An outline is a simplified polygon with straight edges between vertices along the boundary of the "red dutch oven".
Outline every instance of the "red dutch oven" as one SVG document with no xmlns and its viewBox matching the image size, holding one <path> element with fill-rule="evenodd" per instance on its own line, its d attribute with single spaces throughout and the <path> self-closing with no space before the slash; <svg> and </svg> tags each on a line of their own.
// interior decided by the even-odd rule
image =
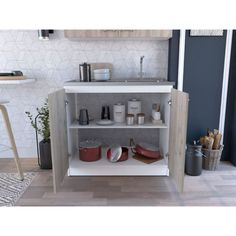
<svg viewBox="0 0 236 236">
<path fill-rule="evenodd" d="M 79 147 L 79 156 L 80 160 L 88 162 L 96 161 L 101 159 L 101 144 L 100 142 L 91 140 L 87 140 L 87 141 L 80 142 Z"/>
</svg>

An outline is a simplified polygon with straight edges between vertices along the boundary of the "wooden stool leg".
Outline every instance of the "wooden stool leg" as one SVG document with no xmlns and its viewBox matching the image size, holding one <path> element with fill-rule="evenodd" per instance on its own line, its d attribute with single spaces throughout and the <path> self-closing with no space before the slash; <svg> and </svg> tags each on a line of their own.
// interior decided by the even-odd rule
<svg viewBox="0 0 236 236">
<path fill-rule="evenodd" d="M 5 123 L 7 130 L 7 131 L 11 145 L 14 154 L 14 158 L 17 168 L 19 174 L 22 181 L 24 178 L 24 176 L 20 162 L 20 161 L 16 145 L 12 130 L 6 107 L 2 105 L 0 105 L 0 109 L 2 112 Z"/>
</svg>

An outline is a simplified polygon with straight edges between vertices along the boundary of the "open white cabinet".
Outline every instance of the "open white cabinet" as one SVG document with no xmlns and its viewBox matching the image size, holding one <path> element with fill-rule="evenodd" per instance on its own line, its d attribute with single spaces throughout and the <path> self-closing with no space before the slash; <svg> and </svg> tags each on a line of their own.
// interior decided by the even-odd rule
<svg viewBox="0 0 236 236">
<path fill-rule="evenodd" d="M 109 82 L 105 83 L 88 83 L 66 84 L 63 89 L 57 91 L 49 94 L 50 123 L 53 172 L 54 193 L 59 188 L 66 174 L 70 176 L 168 176 L 172 176 L 175 181 L 179 191 L 183 191 L 184 177 L 185 150 L 188 108 L 188 94 L 173 89 L 173 84 L 167 82 L 162 84 L 155 83 L 151 84 L 126 84 Z M 161 111 L 163 124 L 159 125 L 148 122 L 148 117 L 144 125 L 127 126 L 126 124 L 116 124 L 109 126 L 99 126 L 94 122 L 90 122 L 89 126 L 82 126 L 77 122 L 79 111 L 82 107 L 86 107 L 93 119 L 99 119 L 102 105 L 107 104 L 111 106 L 118 101 L 127 104 L 128 99 L 136 97 L 142 101 L 142 110 L 145 114 L 150 115 L 152 103 L 157 102 L 161 104 Z M 164 158 L 151 164 L 146 164 L 132 158 L 132 153 L 127 161 L 115 163 L 110 163 L 106 157 L 106 148 L 113 143 L 119 143 L 123 146 L 127 146 L 129 142 L 129 138 L 133 138 L 137 141 L 146 141 L 159 146 Z M 102 159 L 95 162 L 84 162 L 79 160 L 78 146 L 80 141 L 88 139 L 98 139 L 104 144 Z"/>
</svg>

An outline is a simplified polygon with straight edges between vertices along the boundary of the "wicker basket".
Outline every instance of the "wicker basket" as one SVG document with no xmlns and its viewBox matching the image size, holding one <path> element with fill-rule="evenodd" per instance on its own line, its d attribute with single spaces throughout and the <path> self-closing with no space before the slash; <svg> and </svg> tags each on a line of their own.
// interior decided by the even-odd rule
<svg viewBox="0 0 236 236">
<path fill-rule="evenodd" d="M 220 161 L 223 148 L 223 145 L 221 145 L 219 150 L 211 150 L 202 148 L 202 152 L 204 156 L 203 157 L 203 169 L 215 171 L 213 170 L 216 170 L 218 166 Z"/>
</svg>

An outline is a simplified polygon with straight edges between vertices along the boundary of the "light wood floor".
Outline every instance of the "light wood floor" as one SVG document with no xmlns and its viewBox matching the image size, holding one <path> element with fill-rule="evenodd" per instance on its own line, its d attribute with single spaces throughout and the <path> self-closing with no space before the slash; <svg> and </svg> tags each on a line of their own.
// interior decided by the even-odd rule
<svg viewBox="0 0 236 236">
<path fill-rule="evenodd" d="M 173 183 L 169 177 L 66 177 L 64 182 L 60 190 L 57 194 L 53 194 L 52 181 L 52 172 L 49 170 L 39 170 L 36 159 L 22 159 L 22 164 L 24 171 L 33 172 L 37 172 L 37 176 L 18 202 L 17 206 L 236 206 L 236 167 L 226 162 L 221 163 L 217 171 L 203 171 L 202 175 L 197 177 L 185 176 L 185 191 L 181 194 L 177 192 Z M 11 159 L 0 159 L 0 172 L 16 172 L 14 161 Z"/>
</svg>

